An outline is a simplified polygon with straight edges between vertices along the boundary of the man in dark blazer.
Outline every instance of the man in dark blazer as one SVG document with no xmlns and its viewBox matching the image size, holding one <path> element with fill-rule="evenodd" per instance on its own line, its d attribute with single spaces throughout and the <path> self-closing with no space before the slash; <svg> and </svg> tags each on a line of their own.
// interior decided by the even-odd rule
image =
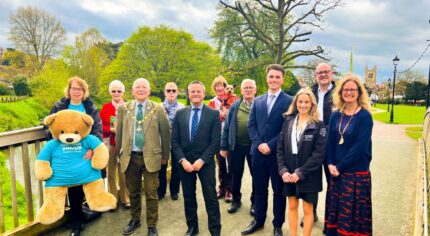
<svg viewBox="0 0 430 236">
<path fill-rule="evenodd" d="M 273 222 L 275 236 L 282 236 L 282 226 L 285 220 L 286 199 L 282 194 L 282 180 L 278 173 L 276 154 L 276 148 L 279 134 L 284 120 L 283 113 L 287 111 L 292 101 L 291 97 L 281 91 L 281 86 L 284 80 L 285 71 L 282 65 L 274 64 L 266 67 L 266 81 L 269 87 L 269 91 L 255 99 L 251 108 L 248 125 L 248 129 L 252 143 L 250 152 L 251 152 L 253 168 L 253 176 L 255 191 L 255 208 L 254 219 L 250 225 L 242 231 L 243 236 L 249 234 L 263 228 L 266 219 L 268 204 L 268 193 L 269 179 L 271 179 L 273 193 L 273 208 L 274 218 Z"/>
<path fill-rule="evenodd" d="M 219 150 L 221 131 L 221 124 L 219 118 L 219 112 L 208 107 L 203 102 L 205 91 L 205 86 L 199 81 L 192 81 L 188 87 L 188 92 L 191 105 L 177 111 L 173 124 L 172 131 L 172 150 L 176 161 L 180 163 L 179 174 L 182 184 L 186 219 L 188 228 L 185 236 L 192 236 L 198 234 L 197 202 L 195 193 L 197 176 L 200 180 L 205 203 L 206 210 L 208 215 L 208 222 L 209 230 L 212 236 L 220 234 L 221 229 L 219 204 L 216 195 L 216 185 L 214 156 Z"/>
</svg>

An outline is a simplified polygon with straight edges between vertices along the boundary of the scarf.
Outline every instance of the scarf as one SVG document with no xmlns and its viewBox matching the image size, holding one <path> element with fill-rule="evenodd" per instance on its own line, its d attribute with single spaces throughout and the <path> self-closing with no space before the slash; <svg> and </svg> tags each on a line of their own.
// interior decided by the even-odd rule
<svg viewBox="0 0 430 236">
<path fill-rule="evenodd" d="M 176 111 L 178 107 L 178 103 L 176 99 L 173 103 L 169 103 L 169 102 L 166 98 L 163 103 L 163 105 L 165 108 L 168 114 L 168 116 L 169 122 L 172 127 L 173 123 L 175 117 Z"/>
<path fill-rule="evenodd" d="M 117 103 L 112 100 L 112 105 L 114 106 L 115 110 L 115 116 L 117 116 L 117 113 L 118 107 L 124 104 L 124 100 L 122 99 Z"/>
</svg>

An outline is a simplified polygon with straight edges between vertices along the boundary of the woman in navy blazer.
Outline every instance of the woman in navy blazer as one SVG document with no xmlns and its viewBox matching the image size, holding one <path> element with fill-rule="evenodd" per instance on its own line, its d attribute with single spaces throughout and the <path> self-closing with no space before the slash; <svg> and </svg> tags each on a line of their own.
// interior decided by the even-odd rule
<svg viewBox="0 0 430 236">
<path fill-rule="evenodd" d="M 283 188 L 283 194 L 288 197 L 288 214 L 291 236 L 297 235 L 298 212 L 299 199 L 303 200 L 304 221 L 303 235 L 310 236 L 312 231 L 313 221 L 313 208 L 318 200 L 318 192 L 322 191 L 322 163 L 325 155 L 326 129 L 324 123 L 319 120 L 320 115 L 318 111 L 315 97 L 309 88 L 304 88 L 299 90 L 287 112 L 285 114 L 285 119 L 281 133 L 278 141 L 277 152 L 278 171 L 284 183 Z"/>
</svg>

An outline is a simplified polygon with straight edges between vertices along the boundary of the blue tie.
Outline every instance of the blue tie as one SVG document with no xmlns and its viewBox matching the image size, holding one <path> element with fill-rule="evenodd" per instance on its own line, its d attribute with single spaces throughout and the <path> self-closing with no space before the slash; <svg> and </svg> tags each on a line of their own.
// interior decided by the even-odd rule
<svg viewBox="0 0 430 236">
<path fill-rule="evenodd" d="M 198 108 L 193 108 L 194 114 L 192 118 L 191 135 L 191 142 L 193 142 L 196 136 L 198 128 L 198 113 L 200 109 Z"/>
</svg>

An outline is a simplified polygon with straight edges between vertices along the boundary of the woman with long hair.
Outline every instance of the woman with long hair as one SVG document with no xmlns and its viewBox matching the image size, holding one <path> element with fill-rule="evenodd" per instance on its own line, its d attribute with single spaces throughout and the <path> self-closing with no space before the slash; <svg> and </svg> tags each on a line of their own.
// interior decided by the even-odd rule
<svg viewBox="0 0 430 236">
<path fill-rule="evenodd" d="M 284 114 L 285 120 L 278 140 L 277 151 L 277 160 L 279 173 L 284 183 L 283 190 L 283 194 L 288 197 L 288 216 L 291 236 L 297 236 L 299 199 L 303 199 L 303 209 L 304 213 L 303 226 L 303 235 L 307 236 L 311 235 L 314 220 L 313 209 L 318 200 L 318 192 L 322 191 L 322 163 L 324 158 L 326 138 L 326 129 L 324 123 L 319 120 L 319 114 L 315 97 L 309 88 L 303 88 L 298 91 L 291 104 L 288 111 Z"/>
<path fill-rule="evenodd" d="M 373 122 L 371 114 L 369 96 L 359 76 L 352 74 L 347 74 L 338 84 L 333 96 L 335 109 L 330 118 L 327 143 L 326 156 L 326 161 L 331 176 L 326 198 L 325 223 L 324 227 L 327 235 L 372 235 L 372 214 L 371 191 L 371 176 L 369 168 L 372 157 L 372 143 L 371 138 L 372 134 Z"/>
</svg>

